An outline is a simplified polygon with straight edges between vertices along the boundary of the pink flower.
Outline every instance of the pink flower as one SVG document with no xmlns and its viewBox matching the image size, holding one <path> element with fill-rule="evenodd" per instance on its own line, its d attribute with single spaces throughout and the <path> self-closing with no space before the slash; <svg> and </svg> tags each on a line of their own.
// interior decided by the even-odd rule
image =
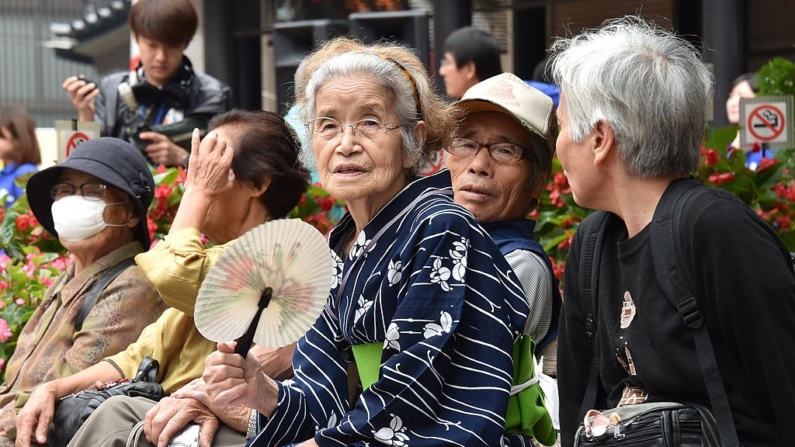
<svg viewBox="0 0 795 447">
<path fill-rule="evenodd" d="M 2 358 L 0 358 L 0 371 L 4 368 L 5 362 L 6 361 Z"/>
<path fill-rule="evenodd" d="M 22 306 L 25 305 L 25 300 L 21 298 L 19 298 L 15 300 L 15 302 L 18 306 Z"/>
<path fill-rule="evenodd" d="M 6 320 L 0 318 L 0 343 L 4 343 L 5 342 L 13 336 L 13 332 L 10 329 L 6 321 Z"/>
<path fill-rule="evenodd" d="M 53 260 L 50 264 L 50 266 L 60 271 L 65 271 L 68 267 L 67 263 L 67 259 L 61 256 Z"/>
<path fill-rule="evenodd" d="M 37 269 L 37 266 L 31 262 L 27 262 L 25 266 L 22 267 L 22 270 L 26 273 L 27 277 L 27 278 L 32 279 L 34 276 Z"/>
<path fill-rule="evenodd" d="M 9 286 L 9 284 L 5 281 L 0 280 L 0 290 L 4 290 L 8 288 Z M 0 308 L 2 308 L 2 302 L 0 302 Z"/>
</svg>

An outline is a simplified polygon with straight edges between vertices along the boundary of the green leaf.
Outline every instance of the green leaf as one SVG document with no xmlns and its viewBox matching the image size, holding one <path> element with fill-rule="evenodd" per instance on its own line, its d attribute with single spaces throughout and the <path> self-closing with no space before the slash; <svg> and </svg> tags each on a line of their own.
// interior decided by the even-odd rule
<svg viewBox="0 0 795 447">
<path fill-rule="evenodd" d="M 737 135 L 739 128 L 738 126 L 728 126 L 716 130 L 711 133 L 708 139 L 705 143 L 705 147 L 717 150 L 721 155 L 725 160 L 728 146 L 733 142 Z"/>
<path fill-rule="evenodd" d="M 162 184 L 171 184 L 176 180 L 179 175 L 179 170 L 176 168 L 168 168 L 165 172 L 158 174 L 153 174 L 153 177 L 155 185 L 158 186 Z"/>
<path fill-rule="evenodd" d="M 547 239 L 544 241 L 539 241 L 539 242 L 547 253 L 551 252 L 554 249 L 562 242 L 569 238 L 568 234 L 563 233 L 559 236 Z"/>
<path fill-rule="evenodd" d="M 780 232 L 779 235 L 784 243 L 787 247 L 789 251 L 795 252 L 795 231 L 790 230 L 788 231 Z"/>
<path fill-rule="evenodd" d="M 775 57 L 761 68 L 757 73 L 756 78 L 760 96 L 773 95 L 795 95 L 795 63 L 786 59 L 779 57 Z"/>
</svg>

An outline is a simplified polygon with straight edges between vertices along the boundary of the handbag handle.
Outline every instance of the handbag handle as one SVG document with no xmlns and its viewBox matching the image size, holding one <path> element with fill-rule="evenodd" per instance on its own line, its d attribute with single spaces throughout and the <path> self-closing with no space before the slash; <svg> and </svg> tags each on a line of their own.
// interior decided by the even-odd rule
<svg viewBox="0 0 795 447">
<path fill-rule="evenodd" d="M 134 381 L 156 382 L 156 378 L 159 368 L 159 362 L 155 359 L 147 356 L 143 358 L 140 364 L 137 372 L 134 378 Z"/>
</svg>

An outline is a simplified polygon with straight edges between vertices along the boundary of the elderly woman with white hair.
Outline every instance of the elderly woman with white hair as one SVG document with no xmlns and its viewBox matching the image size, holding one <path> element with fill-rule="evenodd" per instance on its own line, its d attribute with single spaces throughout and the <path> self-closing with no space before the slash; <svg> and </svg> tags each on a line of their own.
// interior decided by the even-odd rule
<svg viewBox="0 0 795 447">
<path fill-rule="evenodd" d="M 448 173 L 421 179 L 416 174 L 430 151 L 440 149 L 450 138 L 457 116 L 456 109 L 443 104 L 433 93 L 428 76 L 418 58 L 406 48 L 384 44 L 329 56 L 313 74 L 306 88 L 306 112 L 310 142 L 303 147 L 303 162 L 316 165 L 324 188 L 348 204 L 349 212 L 330 234 L 329 245 L 338 258 L 337 276 L 325 310 L 297 346 L 293 360 L 295 380 L 279 383 L 265 375 L 251 355 L 246 360 L 234 353 L 234 343 L 219 343 L 219 350 L 207 359 L 204 376 L 210 397 L 217 403 L 247 405 L 260 411 L 253 446 L 316 445 L 529 445 L 530 438 L 505 432 L 505 413 L 511 386 L 513 342 L 520 336 L 529 311 L 520 286 L 500 252 L 469 212 L 451 201 Z M 351 398 L 358 376 L 348 368 L 353 356 L 360 370 L 363 392 Z M 361 359 L 376 359 L 375 375 Z"/>
</svg>

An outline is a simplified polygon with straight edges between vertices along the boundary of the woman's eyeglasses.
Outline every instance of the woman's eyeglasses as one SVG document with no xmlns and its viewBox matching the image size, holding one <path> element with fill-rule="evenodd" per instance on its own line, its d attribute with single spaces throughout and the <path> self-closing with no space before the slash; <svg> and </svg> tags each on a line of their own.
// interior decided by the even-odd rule
<svg viewBox="0 0 795 447">
<path fill-rule="evenodd" d="M 105 198 L 108 190 L 108 186 L 101 183 L 87 183 L 77 186 L 67 183 L 62 182 L 53 186 L 50 192 L 51 198 L 55 201 L 68 196 L 74 195 L 79 190 L 81 195 L 88 200 L 100 201 Z"/>
<path fill-rule="evenodd" d="M 506 143 L 502 142 L 487 144 L 468 138 L 454 138 L 452 142 L 446 151 L 454 155 L 464 157 L 468 157 L 476 155 L 479 151 L 481 147 L 485 147 L 488 151 L 491 158 L 498 162 L 505 163 L 513 163 L 518 161 L 525 157 L 525 151 L 522 147 L 512 143 Z"/>
<path fill-rule="evenodd" d="M 344 124 L 333 118 L 327 117 L 318 117 L 306 123 L 308 129 L 318 136 L 329 140 L 341 136 L 344 132 L 345 128 L 350 127 L 353 135 L 358 135 L 368 139 L 372 139 L 376 137 L 381 130 L 385 133 L 398 128 L 401 126 L 389 126 L 385 125 L 373 118 L 363 119 L 350 124 Z"/>
</svg>

